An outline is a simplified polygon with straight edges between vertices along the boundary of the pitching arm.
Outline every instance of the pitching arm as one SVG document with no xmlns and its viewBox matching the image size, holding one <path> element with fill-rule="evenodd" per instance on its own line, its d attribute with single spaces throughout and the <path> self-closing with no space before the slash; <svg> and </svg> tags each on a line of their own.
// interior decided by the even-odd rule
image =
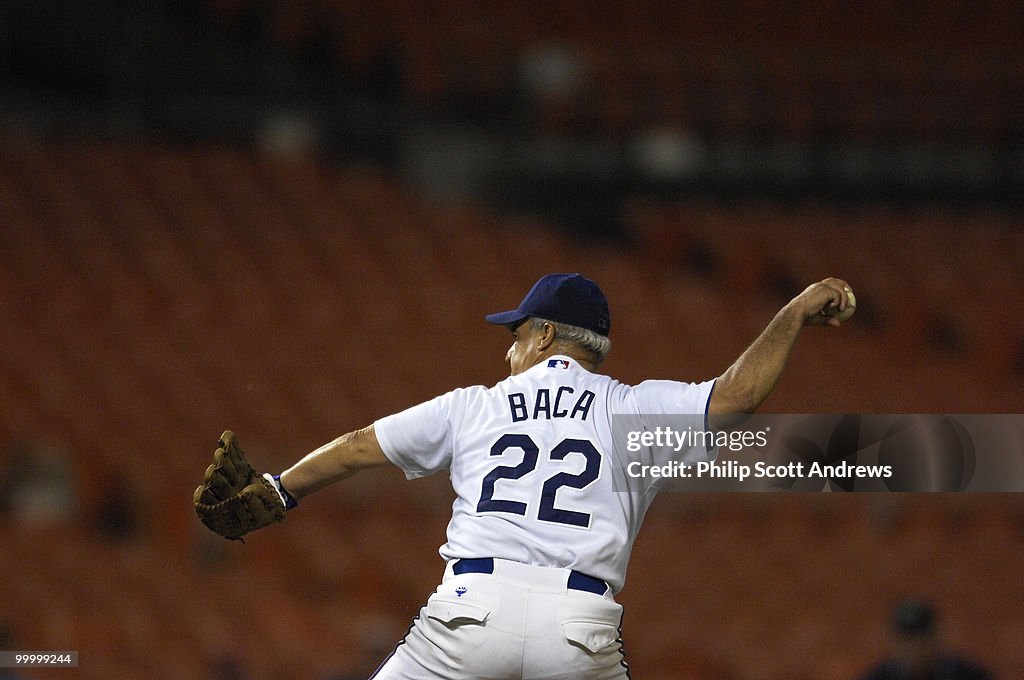
<svg viewBox="0 0 1024 680">
<path fill-rule="evenodd" d="M 840 317 L 848 318 L 855 304 L 852 291 L 845 281 L 835 278 L 829 278 L 808 287 L 780 310 L 760 335 L 717 380 L 709 405 L 709 414 L 718 416 L 754 412 L 771 393 L 779 379 L 802 328 L 809 325 L 840 326 Z"/>
<path fill-rule="evenodd" d="M 346 434 L 320 447 L 307 455 L 282 473 L 280 478 L 281 484 L 289 493 L 297 499 L 350 476 L 363 469 L 382 466 L 390 463 L 380 446 L 373 425 Z"/>
</svg>

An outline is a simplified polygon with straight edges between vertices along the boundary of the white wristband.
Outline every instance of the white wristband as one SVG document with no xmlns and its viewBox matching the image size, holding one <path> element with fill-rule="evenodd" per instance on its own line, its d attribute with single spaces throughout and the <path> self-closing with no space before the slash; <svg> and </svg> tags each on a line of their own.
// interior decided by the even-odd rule
<svg viewBox="0 0 1024 680">
<path fill-rule="evenodd" d="M 287 507 L 288 503 L 282 490 L 279 480 L 269 473 L 264 473 L 262 476 L 273 486 L 279 497 L 283 506 Z"/>
</svg>

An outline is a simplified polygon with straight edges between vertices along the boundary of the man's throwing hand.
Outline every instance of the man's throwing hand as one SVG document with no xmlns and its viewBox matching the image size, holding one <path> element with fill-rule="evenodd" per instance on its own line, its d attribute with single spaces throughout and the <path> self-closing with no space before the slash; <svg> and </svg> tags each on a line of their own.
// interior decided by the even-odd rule
<svg viewBox="0 0 1024 680">
<path fill-rule="evenodd" d="M 856 299 L 852 289 L 847 282 L 841 279 L 830 277 L 808 287 L 791 301 L 788 306 L 798 311 L 805 325 L 823 325 L 838 326 L 852 316 L 856 307 Z"/>
</svg>

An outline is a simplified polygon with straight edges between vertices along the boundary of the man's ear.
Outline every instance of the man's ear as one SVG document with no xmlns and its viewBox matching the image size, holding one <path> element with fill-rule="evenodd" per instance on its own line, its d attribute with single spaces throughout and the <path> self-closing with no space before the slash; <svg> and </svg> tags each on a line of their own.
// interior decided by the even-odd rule
<svg viewBox="0 0 1024 680">
<path fill-rule="evenodd" d="M 545 351 L 552 345 L 556 338 L 555 327 L 550 323 L 544 323 L 541 333 L 538 338 L 538 349 L 541 351 Z"/>
</svg>

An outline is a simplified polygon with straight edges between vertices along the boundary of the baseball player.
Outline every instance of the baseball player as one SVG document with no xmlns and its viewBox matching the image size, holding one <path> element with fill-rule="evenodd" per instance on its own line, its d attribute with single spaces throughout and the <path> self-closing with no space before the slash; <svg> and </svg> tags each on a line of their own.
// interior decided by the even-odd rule
<svg viewBox="0 0 1024 680">
<path fill-rule="evenodd" d="M 381 680 L 599 680 L 629 677 L 619 632 L 622 610 L 614 598 L 623 586 L 631 548 L 654 493 L 649 485 L 615 485 L 628 455 L 613 443 L 613 417 L 687 413 L 704 420 L 708 415 L 748 413 L 756 409 L 773 389 L 803 325 L 838 325 L 851 309 L 852 292 L 843 280 L 831 278 L 812 285 L 783 307 L 752 345 L 719 377 L 699 384 L 652 379 L 631 387 L 597 372 L 609 349 L 610 316 L 607 300 L 597 284 L 578 274 L 550 274 L 538 280 L 516 309 L 487 316 L 486 320 L 511 330 L 513 341 L 505 357 L 511 375 L 491 387 L 477 386 L 454 390 L 343 436 L 310 453 L 278 476 L 259 475 L 246 463 L 233 434 L 227 431 L 194 501 L 202 521 L 229 539 L 279 519 L 303 497 L 371 466 L 396 465 L 411 479 L 447 470 L 457 497 L 441 554 L 445 562 L 444 575 L 407 634 L 372 677 Z M 703 460 L 716 454 L 702 446 L 678 451 L 680 460 Z"/>
</svg>

